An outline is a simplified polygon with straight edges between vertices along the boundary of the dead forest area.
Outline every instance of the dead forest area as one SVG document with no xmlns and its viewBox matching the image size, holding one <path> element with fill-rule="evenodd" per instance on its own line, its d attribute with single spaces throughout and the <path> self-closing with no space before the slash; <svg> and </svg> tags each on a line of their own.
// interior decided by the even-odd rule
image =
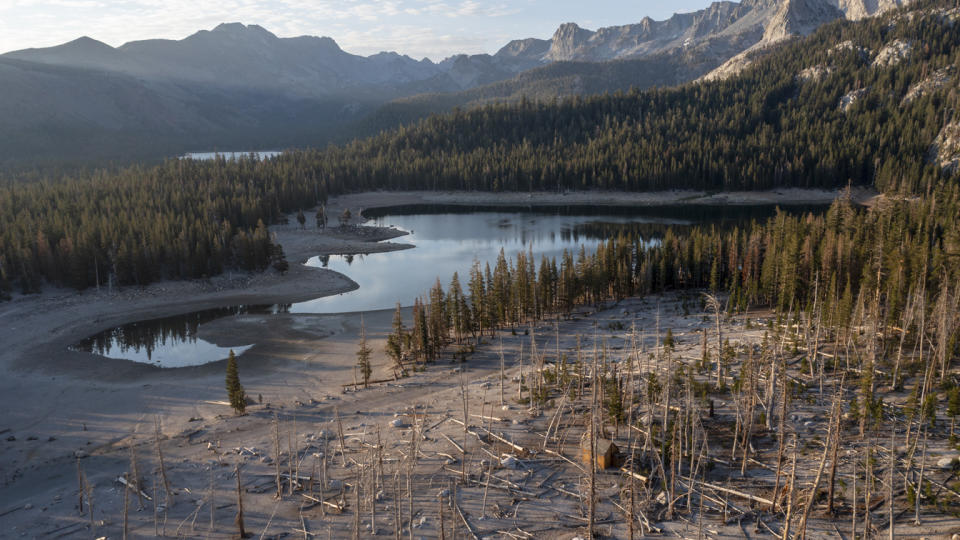
<svg viewBox="0 0 960 540">
<path fill-rule="evenodd" d="M 905 310 L 901 326 L 879 324 L 869 295 L 860 294 L 849 325 L 840 330 L 822 325 L 822 305 L 807 310 L 726 312 L 726 298 L 694 290 L 613 301 L 573 310 L 569 316 L 484 334 L 466 359 L 450 351 L 411 376 L 291 406 L 251 405 L 246 416 L 224 416 L 181 434 L 163 435 L 160 428 L 132 436 L 95 456 L 78 456 L 75 514 L 50 533 L 133 538 L 141 536 L 291 538 L 631 538 L 650 536 L 685 538 L 859 538 L 940 536 L 960 531 L 960 456 L 953 430 L 960 403 L 949 356 L 941 363 L 938 320 L 927 320 L 918 304 Z M 88 479 L 87 459 L 109 460 L 114 470 L 108 477 Z"/>
<path fill-rule="evenodd" d="M 456 278 L 445 292 L 439 282 L 415 308 L 410 332 L 398 316 L 370 376 L 339 391 L 318 387 L 312 398 L 249 404 L 244 415 L 192 419 L 185 431 L 141 430 L 76 459 L 75 506 L 53 535 L 298 538 L 635 538 L 641 536 L 692 538 L 835 538 L 948 537 L 960 531 L 960 454 L 953 429 L 960 407 L 956 363 L 960 334 L 958 270 L 955 237 L 956 186 L 921 204 L 892 200 L 866 210 L 838 200 L 825 216 L 777 217 L 745 229 L 669 232 L 656 244 L 614 238 L 594 254 L 571 254 L 535 265 L 527 254 L 469 274 L 465 295 Z"/>
</svg>

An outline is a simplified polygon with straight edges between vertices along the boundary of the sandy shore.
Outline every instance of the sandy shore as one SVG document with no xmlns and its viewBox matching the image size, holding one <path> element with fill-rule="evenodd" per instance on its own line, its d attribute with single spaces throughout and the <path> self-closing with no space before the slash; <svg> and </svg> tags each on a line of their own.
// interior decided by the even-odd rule
<svg viewBox="0 0 960 540">
<path fill-rule="evenodd" d="M 293 219 L 290 224 L 272 227 L 290 262 L 290 271 L 284 276 L 272 270 L 259 275 L 227 275 L 200 282 L 159 283 L 145 288 L 125 288 L 119 291 L 53 291 L 0 304 L 0 408 L 5 412 L 0 423 L 0 513 L 29 501 L 35 509 L 16 512 L 16 523 L 34 524 L 41 507 L 55 515 L 70 515 L 72 504 L 53 497 L 68 497 L 75 483 L 74 452 L 102 456 L 87 472 L 106 487 L 125 458 L 122 441 L 151 432 L 155 416 L 162 419 L 164 435 L 175 438 L 193 430 L 199 417 L 208 429 L 225 429 L 229 410 L 218 402 L 224 399 L 222 363 L 170 371 L 68 350 L 69 346 L 85 337 L 123 323 L 227 305 L 291 303 L 353 290 L 357 285 L 341 273 L 302 266 L 309 257 L 324 254 L 370 253 L 411 247 L 402 243 L 399 231 L 368 228 L 329 229 L 321 234 L 313 227 L 313 213 L 307 213 L 307 228 L 302 231 Z M 251 395 L 259 395 L 275 409 L 296 409 L 297 404 L 341 400 L 340 386 L 352 381 L 359 314 L 244 317 L 243 338 L 254 337 L 259 345 L 241 358 L 241 376 Z M 786 190 L 776 192 L 711 194 L 695 192 L 640 194 L 601 193 L 541 194 L 435 193 L 364 193 L 337 198 L 328 205 L 329 214 L 335 217 L 342 211 L 401 204 L 532 205 L 584 204 L 599 205 L 827 203 L 837 197 L 837 192 Z M 364 316 L 379 375 L 389 373 L 382 349 L 392 313 L 380 312 Z M 393 403 L 431 394 L 430 381 L 449 383 L 449 372 L 426 375 L 421 387 L 404 394 L 378 389 L 377 406 L 387 411 Z M 237 329 L 211 323 L 200 336 L 223 346 L 235 345 Z M 243 429 L 269 430 L 269 413 L 242 422 Z M 865 191 L 854 194 L 857 201 L 867 202 L 874 194 Z M 349 401 L 361 409 L 371 404 Z M 11 514 L 4 523 L 15 523 Z"/>
<path fill-rule="evenodd" d="M 562 206 L 569 205 L 600 206 L 712 205 L 826 204 L 832 202 L 843 194 L 843 190 L 830 190 L 789 188 L 767 191 L 710 192 L 687 190 L 630 193 L 605 191 L 553 192 L 521 192 L 499 193 L 469 191 L 437 192 L 418 191 L 404 192 L 371 192 L 349 195 L 338 198 L 338 204 L 360 209 L 384 206 L 419 204 L 461 205 Z M 874 189 L 858 187 L 851 190 L 851 199 L 860 204 L 869 204 L 879 195 Z"/>
</svg>

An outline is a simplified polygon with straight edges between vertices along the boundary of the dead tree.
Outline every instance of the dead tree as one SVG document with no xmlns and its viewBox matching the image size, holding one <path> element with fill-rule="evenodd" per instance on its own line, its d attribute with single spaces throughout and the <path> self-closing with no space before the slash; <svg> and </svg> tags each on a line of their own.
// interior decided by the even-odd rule
<svg viewBox="0 0 960 540">
<path fill-rule="evenodd" d="M 155 417 L 155 444 L 159 468 L 164 489 L 165 495 L 164 515 L 165 515 L 172 503 L 173 495 L 167 475 L 164 460 L 160 443 L 160 424 L 159 417 Z"/>
<path fill-rule="evenodd" d="M 592 367 L 591 378 L 591 402 L 589 428 L 589 487 L 587 540 L 593 540 L 594 536 L 595 510 L 596 474 L 596 427 L 597 405 L 597 357 L 595 348 Z"/>
<path fill-rule="evenodd" d="M 722 374 L 722 342 L 721 319 L 721 305 L 717 296 L 713 294 L 704 294 L 707 307 L 713 310 L 715 318 L 715 322 L 717 335 L 716 358 L 717 367 L 716 370 L 716 378 L 715 385 L 718 389 L 722 386 L 721 382 Z"/>
<path fill-rule="evenodd" d="M 834 399 L 831 416 L 829 421 L 828 432 L 826 443 L 808 500 L 803 512 L 799 526 L 800 528 L 800 540 L 805 540 L 807 520 L 810 512 L 816 500 L 822 475 L 828 455 L 834 442 L 834 435 L 835 426 L 839 418 L 839 401 L 840 393 L 837 392 Z"/>
<path fill-rule="evenodd" d="M 790 530 L 794 500 L 796 473 L 796 464 L 798 449 L 798 442 L 796 434 L 794 434 L 793 441 L 793 453 L 791 471 L 791 476 L 789 486 L 787 508 L 784 522 L 782 540 L 790 540 Z"/>
<path fill-rule="evenodd" d="M 275 498 L 281 499 L 283 495 L 283 491 L 281 479 L 280 464 L 281 460 L 280 451 L 280 434 L 279 417 L 275 412 L 274 416 L 275 434 L 275 475 L 276 489 L 277 487 Z"/>
<path fill-rule="evenodd" d="M 237 481 L 237 505 L 238 509 L 235 521 L 238 531 L 239 538 L 248 538 L 244 525 L 241 476 L 240 471 L 240 467 L 238 464 L 235 468 L 235 473 Z"/>
<path fill-rule="evenodd" d="M 81 516 L 83 515 L 84 511 L 84 492 L 83 475 L 80 462 L 80 458 L 78 457 L 76 462 L 77 466 L 78 496 L 78 510 Z"/>
</svg>

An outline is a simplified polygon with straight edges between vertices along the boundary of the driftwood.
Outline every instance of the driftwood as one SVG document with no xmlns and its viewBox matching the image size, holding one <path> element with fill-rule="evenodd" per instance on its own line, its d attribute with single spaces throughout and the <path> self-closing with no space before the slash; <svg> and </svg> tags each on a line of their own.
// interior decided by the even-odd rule
<svg viewBox="0 0 960 540">
<path fill-rule="evenodd" d="M 125 486 L 135 493 L 137 493 L 142 497 L 149 501 L 153 500 L 151 497 L 141 490 L 138 489 L 134 482 L 130 482 L 122 476 L 117 478 L 117 481 Z"/>
<path fill-rule="evenodd" d="M 621 472 L 623 472 L 642 482 L 648 482 L 649 478 L 640 474 L 630 470 L 625 467 L 621 467 Z"/>
<path fill-rule="evenodd" d="M 454 441 L 449 436 L 444 433 L 441 432 L 441 435 L 462 454 L 465 454 L 463 447 L 462 447 Z"/>
<path fill-rule="evenodd" d="M 370 380 L 365 384 L 378 384 L 391 382 L 395 382 L 396 380 L 394 377 L 389 379 Z M 344 388 L 364 386 L 364 382 L 357 382 L 344 384 L 340 385 Z"/>
<path fill-rule="evenodd" d="M 697 481 L 696 485 L 729 494 L 734 496 L 770 506 L 773 504 L 771 500 L 744 492 L 718 485 L 704 482 Z M 688 478 L 683 478 L 688 481 L 694 481 Z"/>
<path fill-rule="evenodd" d="M 456 512 L 459 516 L 470 534 L 475 540 L 480 540 L 480 539 L 472 525 L 469 522 L 464 515 L 457 502 L 453 500 L 453 505 Z"/>
<path fill-rule="evenodd" d="M 321 504 L 334 509 L 338 512 L 342 512 L 343 507 L 338 504 L 335 504 L 325 500 L 317 498 L 307 494 L 301 493 L 302 497 L 312 502 L 317 504 Z"/>
</svg>

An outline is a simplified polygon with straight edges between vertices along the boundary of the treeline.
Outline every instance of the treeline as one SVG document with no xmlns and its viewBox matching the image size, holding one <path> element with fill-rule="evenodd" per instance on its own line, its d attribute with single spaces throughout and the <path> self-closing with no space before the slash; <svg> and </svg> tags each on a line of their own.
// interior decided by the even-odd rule
<svg viewBox="0 0 960 540">
<path fill-rule="evenodd" d="M 492 270 L 475 263 L 464 286 L 456 273 L 445 291 L 439 280 L 424 298 L 414 304 L 410 331 L 406 328 L 398 308 L 386 351 L 403 370 L 402 360 L 432 361 L 449 345 L 502 328 L 569 314 L 574 307 L 618 300 L 634 295 L 688 289 L 728 293 L 727 309 L 733 313 L 754 305 L 772 305 L 783 315 L 792 314 L 822 326 L 825 335 L 851 330 L 851 321 L 864 319 L 868 311 L 884 326 L 910 329 L 912 344 L 922 335 L 945 364 L 960 354 L 960 192 L 954 183 L 924 202 L 891 199 L 872 209 L 856 208 L 846 198 L 836 201 L 825 215 L 792 216 L 782 212 L 762 224 L 730 229 L 696 227 L 684 234 L 667 233 L 660 242 L 652 244 L 630 236 L 613 237 L 591 254 L 564 252 L 559 260 L 543 258 L 537 265 L 531 254 L 521 252 L 510 262 L 501 254 Z M 896 345 L 896 340 L 888 336 L 887 345 Z"/>
<path fill-rule="evenodd" d="M 938 69 L 960 65 L 960 27 L 941 11 L 953 3 L 939 0 L 911 4 L 917 16 L 907 17 L 900 11 L 873 20 L 831 23 L 812 36 L 783 47 L 736 78 L 716 83 L 686 85 L 680 88 L 570 99 L 559 102 L 497 105 L 430 118 L 415 125 L 338 147 L 288 153 L 275 159 L 201 162 L 175 159 L 157 167 L 93 173 L 48 182 L 12 183 L 0 189 L 0 291 L 36 292 L 44 282 L 80 288 L 109 283 L 146 284 L 156 280 L 213 276 L 229 268 L 258 270 L 283 260 L 264 227 L 295 210 L 314 206 L 331 195 L 375 189 L 552 190 L 575 189 L 654 190 L 684 188 L 710 190 L 873 185 L 890 194 L 928 194 L 941 183 L 943 171 L 928 160 L 930 146 L 960 99 L 955 83 L 903 104 L 908 89 Z M 909 56 L 894 67 L 874 67 L 858 46 L 875 53 L 898 38 L 912 43 Z M 818 64 L 834 69 L 821 80 L 802 82 L 796 76 L 804 69 Z M 845 93 L 862 88 L 868 92 L 845 113 L 837 106 Z M 854 47 L 837 47 L 848 40 Z"/>
<path fill-rule="evenodd" d="M 130 168 L 119 173 L 96 173 L 87 178 L 13 185 L 0 190 L 0 294 L 11 290 L 15 283 L 23 293 L 38 292 L 44 281 L 79 289 L 106 284 L 143 285 L 162 279 L 202 278 L 220 274 L 226 269 L 263 270 L 272 264 L 282 270 L 287 267 L 281 247 L 272 240 L 265 224 L 283 219 L 284 214 L 300 207 L 305 190 L 314 195 L 316 182 L 283 176 L 283 169 L 264 174 L 268 164 L 249 159 L 228 162 L 222 159 L 207 163 L 186 160 L 166 162 L 163 166 L 147 169 Z"/>
</svg>

